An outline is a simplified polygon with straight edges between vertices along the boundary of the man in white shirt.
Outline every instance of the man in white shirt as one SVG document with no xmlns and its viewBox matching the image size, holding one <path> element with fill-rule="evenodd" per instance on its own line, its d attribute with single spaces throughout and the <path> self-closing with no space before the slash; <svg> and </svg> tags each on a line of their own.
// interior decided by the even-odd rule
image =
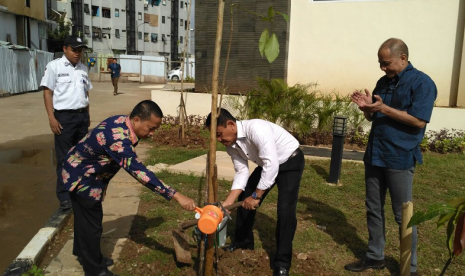
<svg viewBox="0 0 465 276">
<path fill-rule="evenodd" d="M 50 127 L 55 136 L 55 146 L 57 167 L 57 174 L 56 193 L 60 203 L 60 208 L 64 210 L 72 208 L 68 190 L 65 189 L 61 179 L 62 164 L 69 150 L 81 140 L 87 133 L 90 125 L 89 108 L 89 96 L 88 91 L 93 88 L 88 76 L 88 71 L 85 65 L 80 62 L 84 49 L 87 47 L 80 37 L 72 35 L 67 37 L 64 41 L 63 50 L 64 54 L 62 58 L 56 59 L 48 63 L 45 70 L 45 74 L 40 85 L 44 91 L 44 100 L 45 106 L 48 116 Z"/>
<path fill-rule="evenodd" d="M 289 133 L 281 127 L 270 122 L 258 119 L 238 121 L 225 109 L 221 109 L 217 122 L 216 136 L 218 141 L 225 145 L 234 165 L 236 171 L 231 190 L 222 206 L 229 206 L 237 200 L 243 201 L 242 208 L 237 209 L 235 240 L 226 250 L 233 251 L 239 248 L 244 249 L 254 249 L 253 226 L 256 210 L 269 192 L 276 184 L 278 188 L 277 219 L 276 232 L 276 254 L 274 260 L 274 275 L 289 275 L 292 258 L 292 244 L 297 224 L 296 209 L 301 178 L 305 164 L 304 156 L 299 147 L 298 141 Z M 249 177 L 248 160 L 255 162 L 258 166 Z M 206 126 L 210 128 L 211 122 L 211 114 L 209 114 L 206 121 Z"/>
</svg>

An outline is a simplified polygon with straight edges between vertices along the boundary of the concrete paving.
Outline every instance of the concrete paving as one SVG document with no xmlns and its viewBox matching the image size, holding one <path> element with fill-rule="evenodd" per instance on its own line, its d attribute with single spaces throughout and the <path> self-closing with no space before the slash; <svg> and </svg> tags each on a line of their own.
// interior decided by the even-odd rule
<svg viewBox="0 0 465 276">
<path fill-rule="evenodd" d="M 55 170 L 51 160 L 46 166 L 40 165 L 37 159 L 49 158 L 55 154 L 49 150 L 53 148 L 53 140 L 44 106 L 42 92 L 40 91 L 0 98 L 0 117 L 3 121 L 0 125 L 0 157 L 6 157 L 0 159 L 0 195 L 2 202 L 0 213 L 2 217 L 0 225 L 0 238 L 8 237 L 8 250 L 1 250 L 0 270 L 7 269 L 7 275 L 21 275 L 21 269 L 38 261 L 43 250 L 51 239 L 59 230 L 70 213 L 57 212 L 53 213 L 59 205 L 54 192 Z M 117 252 L 120 239 L 126 237 L 132 220 L 138 208 L 138 196 L 140 184 L 125 172 L 121 171 L 112 182 L 107 199 L 104 204 L 106 217 L 104 222 L 106 235 L 103 240 L 103 246 L 107 255 L 112 255 L 113 251 Z M 151 89 L 163 89 L 164 85 L 129 83 L 120 83 L 118 96 L 113 96 L 113 88 L 110 82 L 93 82 L 94 89 L 90 92 L 90 102 L 91 129 L 109 116 L 120 114 L 128 114 L 139 101 L 151 99 Z M 32 159 L 25 162 L 19 162 L 11 159 L 17 152 L 22 153 L 35 154 Z M 53 263 L 50 269 L 57 275 L 69 275 L 68 272 L 57 272 L 56 267 Z M 35 149 L 49 149 L 36 154 Z M 15 181 L 10 185 L 5 181 L 11 178 Z M 144 152 L 144 148 L 138 147 L 139 155 Z M 65 261 L 61 267 L 69 267 Z M 59 257 L 58 261 L 66 260 Z M 62 254 L 66 255 L 66 250 Z"/>
</svg>

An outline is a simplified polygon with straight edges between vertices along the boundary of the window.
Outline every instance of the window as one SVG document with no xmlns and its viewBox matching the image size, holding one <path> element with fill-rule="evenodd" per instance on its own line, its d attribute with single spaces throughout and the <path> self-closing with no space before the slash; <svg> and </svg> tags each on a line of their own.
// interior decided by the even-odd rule
<svg viewBox="0 0 465 276">
<path fill-rule="evenodd" d="M 95 39 L 100 39 L 100 33 L 97 31 L 93 30 L 92 34 L 92 38 Z"/>
<path fill-rule="evenodd" d="M 158 34 L 156 33 L 151 33 L 151 42 L 153 43 L 157 43 L 158 41 Z"/>
<path fill-rule="evenodd" d="M 102 17 L 107 18 L 111 18 L 111 12 L 110 8 L 103 8 L 102 6 Z"/>
<path fill-rule="evenodd" d="M 92 16 L 94 16 L 98 17 L 99 15 L 99 7 L 97 6 L 92 6 Z"/>
<path fill-rule="evenodd" d="M 165 34 L 162 34 L 162 40 L 164 43 L 165 45 L 166 43 L 166 39 Z"/>
<path fill-rule="evenodd" d="M 162 16 L 162 24 L 165 24 L 165 16 Z"/>
<path fill-rule="evenodd" d="M 111 37 L 112 36 L 108 33 L 104 33 L 103 36 L 104 39 L 110 39 Z"/>
<path fill-rule="evenodd" d="M 90 27 L 86 25 L 85 24 L 84 29 L 85 35 L 89 36 L 90 34 Z"/>
<path fill-rule="evenodd" d="M 115 17 L 119 17 L 119 9 L 115 9 Z"/>
<path fill-rule="evenodd" d="M 115 29 L 115 38 L 119 38 L 118 39 L 120 38 L 120 33 L 119 29 Z"/>
<path fill-rule="evenodd" d="M 184 7 L 184 2 L 182 1 L 180 1 L 180 8 L 183 9 Z"/>
<path fill-rule="evenodd" d="M 187 24 L 188 26 L 187 21 L 185 25 L 185 30 L 187 30 Z"/>
<path fill-rule="evenodd" d="M 183 38 L 184 37 L 180 36 L 180 43 L 183 43 Z"/>
<path fill-rule="evenodd" d="M 149 33 L 144 33 L 144 42 L 149 42 Z"/>
<path fill-rule="evenodd" d="M 138 12 L 138 20 L 142 20 L 142 13 L 140 12 Z"/>
<path fill-rule="evenodd" d="M 90 13 L 89 6 L 89 4 L 84 4 L 84 12 L 88 14 Z"/>
<path fill-rule="evenodd" d="M 162 3 L 165 7 L 166 5 L 166 0 L 162 0 Z"/>
<path fill-rule="evenodd" d="M 142 32 L 138 32 L 138 40 L 142 40 Z"/>
<path fill-rule="evenodd" d="M 183 26 L 183 19 L 180 19 L 180 26 Z"/>
<path fill-rule="evenodd" d="M 30 0 L 26 0 L 25 3 L 26 7 L 30 7 Z"/>
</svg>

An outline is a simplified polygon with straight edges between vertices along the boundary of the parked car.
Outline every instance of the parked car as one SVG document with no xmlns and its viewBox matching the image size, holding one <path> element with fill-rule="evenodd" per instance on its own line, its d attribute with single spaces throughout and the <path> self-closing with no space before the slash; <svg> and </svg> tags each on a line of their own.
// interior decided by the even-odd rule
<svg viewBox="0 0 465 276">
<path fill-rule="evenodd" d="M 181 76 L 181 68 L 179 67 L 174 68 L 176 69 L 170 70 L 168 73 L 168 77 L 167 75 L 168 80 L 171 80 L 176 81 L 180 80 Z"/>
</svg>

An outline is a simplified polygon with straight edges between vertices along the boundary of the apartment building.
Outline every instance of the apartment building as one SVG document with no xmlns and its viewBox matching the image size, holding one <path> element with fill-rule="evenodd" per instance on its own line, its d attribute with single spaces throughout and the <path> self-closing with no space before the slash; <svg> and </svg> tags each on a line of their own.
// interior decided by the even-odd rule
<svg viewBox="0 0 465 276">
<path fill-rule="evenodd" d="M 183 44 L 187 27 L 188 2 L 179 0 L 56 0 L 56 10 L 64 15 L 73 23 L 73 33 L 80 33 L 88 41 L 88 45 L 94 53 L 103 54 L 135 54 L 155 56 L 168 56 L 173 60 L 179 60 L 180 55 L 183 51 Z"/>
<path fill-rule="evenodd" d="M 30 48 L 30 49 L 47 50 L 47 34 L 46 30 L 49 23 L 47 19 L 47 1 L 43 0 L 0 0 L 0 27 L 0 41 L 4 41 Z"/>
</svg>

